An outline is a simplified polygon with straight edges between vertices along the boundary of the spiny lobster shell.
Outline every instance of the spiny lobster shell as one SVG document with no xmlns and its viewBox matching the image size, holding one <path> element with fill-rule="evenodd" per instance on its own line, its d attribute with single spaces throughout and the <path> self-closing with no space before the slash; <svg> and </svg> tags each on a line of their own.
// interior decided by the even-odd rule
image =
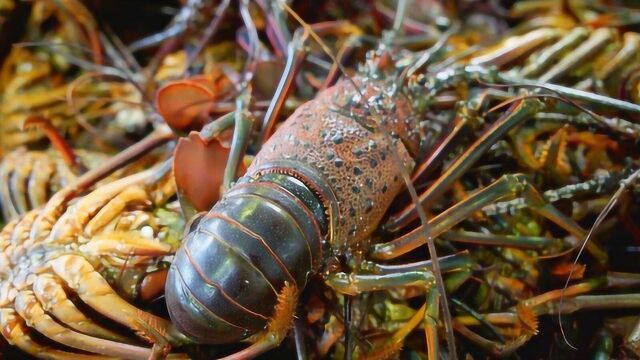
<svg viewBox="0 0 640 360">
<path fill-rule="evenodd" d="M 357 104 L 360 95 L 351 82 L 344 80 L 321 93 L 313 100 L 302 105 L 267 141 L 247 172 L 249 176 L 259 173 L 293 171 L 299 166 L 311 168 L 325 180 L 334 194 L 338 212 L 333 215 L 332 248 L 344 250 L 349 246 L 366 246 L 360 242 L 374 231 L 389 205 L 404 185 L 402 172 L 392 151 L 398 152 L 403 168 L 410 171 L 414 165 L 414 159 L 420 140 L 416 116 L 411 112 L 409 100 L 400 95 L 395 99 L 390 98 L 388 82 L 357 79 L 358 86 L 363 89 L 363 99 L 376 95 L 379 103 L 370 105 L 374 110 Z M 362 123 L 372 118 L 381 123 L 368 130 Z M 283 165 L 282 160 L 288 161 L 288 167 Z M 308 186 L 314 182 L 306 181 Z"/>
<path fill-rule="evenodd" d="M 11 343 L 18 345 L 23 351 L 39 357 L 41 351 L 59 355 L 62 359 L 78 355 L 46 345 L 37 345 L 28 333 L 27 326 L 61 343 L 87 351 L 109 355 L 130 353 L 133 358 L 142 358 L 149 355 L 149 349 L 126 344 L 135 342 L 126 335 L 116 333 L 80 313 L 64 294 L 69 290 L 75 292 L 84 303 L 111 319 L 129 327 L 146 340 L 156 342 L 157 338 L 149 330 L 153 327 L 160 326 L 157 330 L 162 334 L 166 328 L 171 333 L 171 327 L 166 320 L 144 312 L 127 303 L 119 294 L 130 300 L 137 295 L 136 283 L 144 274 L 157 268 L 161 259 L 175 250 L 179 239 L 180 215 L 170 216 L 170 212 L 157 212 L 158 207 L 175 193 L 175 186 L 171 176 L 155 181 L 153 169 L 106 184 L 84 196 L 71 201 L 51 227 L 38 225 L 48 217 L 44 212 L 51 209 L 32 210 L 22 217 L 7 224 L 0 234 L 0 321 L 3 336 Z M 82 332 L 101 341 L 112 341 L 113 348 L 92 348 L 91 341 L 82 339 L 76 332 Z M 50 312 L 69 327 L 65 329 L 50 318 Z M 131 279 L 121 278 L 124 273 L 135 278 Z M 178 334 L 163 334 L 174 339 Z"/>
</svg>

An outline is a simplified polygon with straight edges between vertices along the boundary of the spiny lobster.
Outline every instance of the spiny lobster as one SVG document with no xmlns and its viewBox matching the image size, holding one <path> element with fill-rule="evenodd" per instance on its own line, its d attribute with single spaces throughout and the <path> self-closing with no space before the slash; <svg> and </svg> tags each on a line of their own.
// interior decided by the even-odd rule
<svg viewBox="0 0 640 360">
<path fill-rule="evenodd" d="M 454 30 L 434 46 L 421 52 L 390 51 L 390 42 L 371 54 L 357 75 L 341 80 L 301 107 L 271 136 L 296 67 L 301 64 L 301 40 L 311 34 L 308 26 L 293 39 L 288 67 L 252 149 L 261 148 L 244 176 L 237 181 L 208 213 L 195 217 L 169 271 L 166 294 L 171 319 L 192 341 L 223 344 L 249 338 L 256 343 L 231 357 L 254 356 L 279 343 L 290 328 L 296 303 L 311 275 L 317 274 L 349 304 L 352 297 L 366 292 L 399 288 L 425 296 L 424 305 L 380 343 L 356 350 L 364 357 L 389 357 L 401 348 L 407 335 L 420 325 L 424 325 L 429 359 L 437 359 L 440 352 L 438 334 L 438 304 L 446 301 L 441 289 L 436 289 L 437 268 L 460 276 L 454 289 L 462 285 L 478 267 L 470 260 L 456 263 L 421 261 L 406 263 L 388 263 L 439 237 L 439 248 L 458 249 L 454 244 L 493 245 L 509 249 L 497 251 L 511 262 L 522 261 L 521 269 L 536 263 L 528 253 L 510 248 L 533 249 L 547 257 L 562 256 L 586 238 L 588 232 L 572 217 L 550 204 L 554 201 L 610 193 L 620 180 L 630 183 L 637 178 L 636 163 L 627 164 L 612 155 L 611 173 L 588 179 L 597 171 L 576 163 L 567 135 L 557 131 L 539 150 L 518 149 L 518 139 L 555 131 L 537 125 L 552 122 L 583 129 L 594 129 L 614 143 L 638 139 L 637 125 L 621 117 L 640 113 L 638 105 L 599 94 L 557 84 L 573 85 L 572 67 L 593 52 L 604 51 L 601 42 L 614 37 L 615 30 L 594 31 L 592 40 L 580 45 L 581 31 L 546 27 L 510 36 L 476 55 L 464 55 L 468 48 L 457 48 Z M 111 243 L 100 244 L 101 227 L 130 204 L 151 199 L 156 192 L 145 187 L 160 183 L 148 171 L 97 190 L 68 205 L 56 198 L 42 210 L 31 212 L 3 230 L 7 275 L 4 307 L 0 317 L 6 338 L 37 357 L 46 349 L 54 358 L 85 357 L 32 342 L 25 325 L 30 325 L 57 342 L 89 352 L 137 358 L 161 354 L 169 344 L 180 345 L 188 340 L 167 322 L 136 310 L 117 298 L 104 280 L 94 272 L 95 248 L 108 248 L 101 256 L 111 257 L 119 248 Z M 500 287 L 506 299 L 496 313 L 463 315 L 450 320 L 456 332 L 493 355 L 510 355 L 537 333 L 537 316 L 613 305 L 638 307 L 637 294 L 609 295 L 606 299 L 580 295 L 607 286 L 637 286 L 637 279 L 612 274 L 587 280 L 565 289 L 572 306 L 559 305 L 559 290 L 533 296 L 520 281 L 493 273 L 486 280 Z M 81 300 L 108 317 L 127 326 L 158 345 L 152 350 L 90 339 L 60 327 L 52 330 L 45 287 L 60 284 L 60 280 L 76 290 Z M 232 179 L 250 138 L 250 119 L 240 95 L 237 111 L 210 124 L 200 134 L 204 143 L 235 124 L 228 176 Z M 558 225 L 572 236 L 561 238 L 556 231 L 530 235 L 508 217 L 523 208 Z M 625 56 L 636 43 L 631 33 L 605 70 L 592 72 L 598 80 L 606 79 L 617 71 L 625 74 L 634 60 Z M 552 185 L 558 187 L 539 194 L 535 175 L 541 168 L 554 169 L 556 165 L 565 176 Z M 529 172 L 531 176 L 484 170 L 475 180 L 473 167 L 506 158 L 518 162 L 504 167 Z M 426 189 L 415 203 L 396 212 L 405 185 L 412 191 L 411 182 Z M 120 341 L 120 335 L 107 332 L 89 319 L 81 320 L 92 325 L 77 331 Z M 468 328 L 487 324 L 502 329 L 495 340 L 486 339 Z M 607 253 L 594 243 L 587 243 L 587 251 L 601 264 L 608 262 Z M 93 297 L 104 293 L 123 307 L 124 312 L 106 308 Z M 413 230 L 407 231 L 420 215 L 418 209 L 438 214 Z M 123 238 L 126 250 L 115 256 L 118 266 L 138 248 Z M 343 23 L 314 26 L 315 31 L 349 32 Z M 152 256 L 172 253 L 168 246 L 146 243 L 138 250 L 160 247 Z M 590 75 L 580 87 L 606 93 Z M 530 64 L 519 68 L 521 55 L 539 51 Z M 37 258 L 23 267 L 16 260 L 23 253 Z M 530 136 L 521 128 L 534 121 L 534 131 L 543 130 Z M 579 136 L 572 143 L 589 143 L 587 136 Z M 483 188 L 468 195 L 469 184 Z M 91 280 L 89 289 L 81 287 L 83 279 Z M 514 139 L 511 145 L 500 140 L 508 136 Z M 560 37 L 562 46 L 549 44 Z M 71 275 L 75 265 L 81 278 Z M 536 282 L 534 273 L 526 281 Z M 62 322 L 63 314 L 52 314 Z M 69 328 L 80 326 L 71 320 Z M 517 215 L 515 222 L 528 217 Z M 620 302 L 624 296 L 634 301 Z"/>
<path fill-rule="evenodd" d="M 615 29 L 596 30 L 582 46 L 571 40 L 579 30 L 568 31 L 560 28 L 541 28 L 511 37 L 456 64 L 430 66 L 438 56 L 456 58 L 456 50 L 441 43 L 419 54 L 391 53 L 385 45 L 372 54 L 356 75 L 340 81 L 298 108 L 275 132 L 256 155 L 245 176 L 228 189 L 215 207 L 195 219 L 169 271 L 166 294 L 171 319 L 193 340 L 205 343 L 234 342 L 256 334 L 254 345 L 228 358 L 252 357 L 279 342 L 289 328 L 297 296 L 312 274 L 321 274 L 328 287 L 347 296 L 400 287 L 422 287 L 427 299 L 420 312 L 385 343 L 374 347 L 369 355 L 384 357 L 398 350 L 410 328 L 424 323 L 429 359 L 438 359 L 438 304 L 444 301 L 438 292 L 432 268 L 423 262 L 389 266 L 383 271 L 370 271 L 384 267 L 366 260 L 391 261 L 439 237 L 455 242 L 525 247 L 555 242 L 544 237 L 449 231 L 486 206 L 516 197 L 535 214 L 556 224 L 574 237 L 553 245 L 559 255 L 587 237 L 587 230 L 546 200 L 563 191 L 603 192 L 591 183 L 541 194 L 535 189 L 533 179 L 523 174 L 503 175 L 456 203 L 445 199 L 445 194 L 509 132 L 568 105 L 589 113 L 584 107 L 604 107 L 638 114 L 640 106 L 602 95 L 558 85 L 579 59 L 601 49 L 602 39 L 610 39 Z M 521 301 L 516 309 L 518 330 L 512 334 L 513 340 L 502 346 L 482 339 L 458 322 L 455 330 L 497 354 L 510 354 L 538 332 L 536 316 L 545 312 L 539 307 L 559 298 L 559 292 Z M 416 207 L 439 212 L 432 220 L 387 242 L 371 243 L 372 235 L 413 172 L 412 181 L 432 180 L 413 204 L 390 216 L 381 229 L 392 234 L 402 232 L 420 216 Z M 419 122 L 443 105 L 438 95 L 451 94 L 464 102 L 456 114 L 437 146 L 427 145 L 429 138 Z M 629 47 L 637 46 L 636 34 L 625 34 L 624 45 L 605 70 L 596 73 L 603 79 L 628 68 Z M 541 58 L 557 58 L 576 45 L 580 47 L 555 64 L 549 59 L 528 65 L 524 72 L 512 67 L 521 56 L 538 49 Z M 569 166 L 565 157 L 566 139 L 549 145 L 544 154 L 545 162 Z M 637 132 L 610 125 L 619 119 L 606 119 L 597 125 L 617 135 L 637 139 Z M 467 147 L 436 176 L 439 165 L 458 142 L 467 141 Z M 587 249 L 598 261 L 607 262 L 607 254 L 594 243 L 587 243 Z M 262 126 L 262 136 L 271 133 L 273 115 L 268 113 Z M 561 36 L 571 37 L 563 48 L 545 46 Z M 481 130 L 489 114 L 503 113 Z M 596 281 L 578 292 L 593 290 L 603 284 Z M 235 128 L 237 137 L 246 139 L 246 129 Z M 516 96 L 511 87 L 532 89 Z M 486 107 L 496 100 L 505 102 L 485 112 Z M 416 71 L 426 65 L 435 71 L 420 74 Z M 280 84 L 286 87 L 290 74 L 284 74 Z M 543 73 L 539 81 L 530 79 L 534 73 Z M 469 140 L 469 131 L 479 133 L 475 140 Z M 635 124 L 622 120 L 627 127 L 636 128 Z M 625 174 L 634 180 L 638 171 Z M 247 145 L 237 142 L 236 150 Z M 283 103 L 280 97 L 271 104 Z M 491 89 L 500 85 L 505 91 Z M 513 293 L 521 299 L 525 293 Z M 611 191 L 614 180 L 606 187 Z"/>
</svg>

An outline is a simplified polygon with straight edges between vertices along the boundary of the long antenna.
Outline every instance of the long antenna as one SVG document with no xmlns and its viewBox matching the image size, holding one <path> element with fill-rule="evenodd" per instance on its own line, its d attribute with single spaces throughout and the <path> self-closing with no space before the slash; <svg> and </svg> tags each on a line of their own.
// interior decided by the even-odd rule
<svg viewBox="0 0 640 360">
<path fill-rule="evenodd" d="M 596 230 L 615 206 L 618 200 L 622 194 L 631 184 L 637 180 L 640 175 L 640 169 L 638 169 L 625 179 L 621 180 L 619 189 L 614 193 L 598 216 L 587 235 L 583 241 L 572 265 L 564 286 L 561 291 L 559 303 L 558 318 L 560 330 L 565 343 L 573 349 L 578 350 L 575 346 L 570 343 L 565 334 L 561 319 L 565 292 L 575 271 L 577 263 L 586 246 L 586 245 L 593 235 Z"/>
</svg>

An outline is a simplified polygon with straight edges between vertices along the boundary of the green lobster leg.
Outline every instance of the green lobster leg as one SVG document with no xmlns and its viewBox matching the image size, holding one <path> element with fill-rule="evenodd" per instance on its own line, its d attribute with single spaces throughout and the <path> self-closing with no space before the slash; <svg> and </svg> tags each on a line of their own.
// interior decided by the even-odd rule
<svg viewBox="0 0 640 360">
<path fill-rule="evenodd" d="M 246 109 L 245 107 L 248 103 L 248 99 L 238 99 L 237 101 L 238 105 L 234 115 L 235 124 L 231 146 L 224 172 L 223 185 L 225 190 L 230 188 L 232 184 L 236 179 L 236 175 L 239 167 L 243 159 L 245 152 L 250 140 L 252 125 L 253 127 L 253 119 L 250 113 Z"/>
<path fill-rule="evenodd" d="M 563 54 L 572 49 L 582 42 L 588 35 L 588 30 L 583 27 L 576 27 L 551 46 L 541 51 L 534 61 L 524 67 L 520 74 L 521 76 L 529 78 L 535 76 L 559 59 Z"/>
<path fill-rule="evenodd" d="M 505 114 L 498 120 L 462 154 L 458 157 L 440 177 L 423 193 L 419 196 L 420 204 L 424 206 L 431 204 L 444 195 L 449 188 L 496 142 L 517 125 L 521 124 L 536 114 L 540 109 L 542 105 L 538 100 L 532 99 L 527 99 L 514 104 L 511 111 Z M 404 227 L 417 218 L 416 204 L 412 204 L 391 217 L 384 227 L 388 231 L 396 231 Z"/>
<path fill-rule="evenodd" d="M 435 279 L 431 271 L 410 271 L 398 272 L 380 275 L 347 274 L 342 272 L 329 275 L 326 280 L 327 284 L 338 292 L 347 295 L 356 295 L 365 292 L 376 291 L 409 286 L 420 286 L 425 287 L 427 291 L 426 302 L 418 312 L 419 316 L 412 319 L 392 336 L 390 343 L 386 343 L 381 349 L 373 349 L 374 353 L 378 350 L 387 353 L 391 350 L 400 350 L 404 338 L 418 325 L 420 321 L 424 322 L 428 351 L 428 360 L 438 360 L 438 334 L 437 325 L 439 298 L 435 285 Z"/>
<path fill-rule="evenodd" d="M 586 238 L 586 231 L 572 220 L 543 199 L 541 195 L 528 182 L 525 176 L 521 174 L 515 175 L 505 175 L 488 186 L 476 192 L 429 221 L 430 236 L 436 238 L 477 211 L 490 204 L 510 197 L 523 196 L 525 201 L 533 211 L 559 225 L 580 240 Z M 390 242 L 375 245 L 371 256 L 375 259 L 391 259 L 397 257 L 425 244 L 429 240 L 424 236 L 423 225 L 414 230 Z M 590 242 L 587 249 L 600 261 L 606 261 L 606 254 L 594 244 Z"/>
<path fill-rule="evenodd" d="M 602 28 L 594 31 L 588 39 L 581 45 L 561 60 L 538 79 L 539 82 L 544 83 L 553 82 L 559 80 L 568 72 L 574 69 L 579 64 L 589 58 L 599 51 L 610 42 L 613 35 L 613 33 L 610 29 Z"/>
</svg>

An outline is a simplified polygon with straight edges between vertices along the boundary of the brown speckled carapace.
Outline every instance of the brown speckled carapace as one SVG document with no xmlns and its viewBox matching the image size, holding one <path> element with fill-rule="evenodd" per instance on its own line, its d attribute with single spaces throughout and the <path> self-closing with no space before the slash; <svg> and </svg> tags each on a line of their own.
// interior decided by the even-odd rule
<svg viewBox="0 0 640 360">
<path fill-rule="evenodd" d="M 417 132 L 417 120 L 412 114 L 408 100 L 401 95 L 395 94 L 395 100 L 387 93 L 391 87 L 386 82 L 354 78 L 360 90 L 354 89 L 354 82 L 343 80 L 332 87 L 318 94 L 316 98 L 299 107 L 278 129 L 263 146 L 246 174 L 251 176 L 268 163 L 287 160 L 315 170 L 329 185 L 337 200 L 338 217 L 331 235 L 335 247 L 354 246 L 371 235 L 394 198 L 404 186 L 400 168 L 389 148 L 394 146 L 403 163 L 404 170 L 411 172 L 414 165 L 412 157 L 417 151 L 420 139 Z M 367 129 L 363 124 L 373 124 L 373 129 Z"/>
</svg>

